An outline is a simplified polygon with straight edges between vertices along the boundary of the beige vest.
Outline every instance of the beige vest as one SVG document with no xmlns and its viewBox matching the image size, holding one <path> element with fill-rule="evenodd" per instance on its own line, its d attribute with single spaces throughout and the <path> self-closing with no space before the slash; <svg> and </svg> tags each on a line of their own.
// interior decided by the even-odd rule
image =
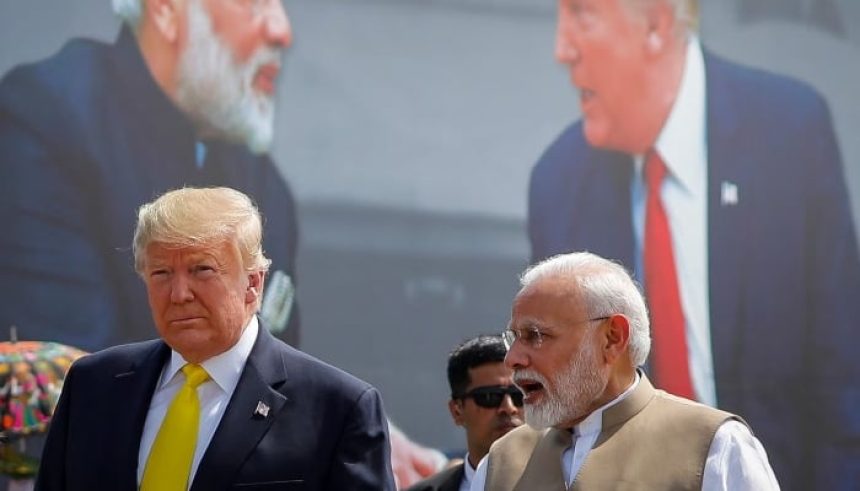
<svg viewBox="0 0 860 491">
<path fill-rule="evenodd" d="M 597 490 L 700 490 L 707 456 L 712 439 L 720 425 L 730 419 L 741 421 L 737 416 L 654 389 L 643 374 L 638 386 L 626 398 L 603 413 L 602 430 L 593 448 L 586 458 L 570 489 L 586 491 Z M 524 425 L 497 441 L 490 449 L 485 489 L 489 491 L 560 491 L 565 489 L 561 458 L 563 451 L 571 445 L 571 433 L 566 430 L 534 430 Z"/>
</svg>

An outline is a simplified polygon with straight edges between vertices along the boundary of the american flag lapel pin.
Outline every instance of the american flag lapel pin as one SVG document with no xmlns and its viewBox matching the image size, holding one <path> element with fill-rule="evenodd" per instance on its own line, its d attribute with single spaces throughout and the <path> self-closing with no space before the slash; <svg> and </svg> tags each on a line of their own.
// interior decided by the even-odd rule
<svg viewBox="0 0 860 491">
<path fill-rule="evenodd" d="M 262 401 L 258 401 L 257 405 L 254 411 L 254 416 L 260 418 L 266 418 L 269 413 L 270 407 Z"/>
<path fill-rule="evenodd" d="M 729 181 L 722 181 L 721 186 L 721 206 L 733 206 L 738 204 L 739 200 L 739 194 L 737 185 Z"/>
</svg>

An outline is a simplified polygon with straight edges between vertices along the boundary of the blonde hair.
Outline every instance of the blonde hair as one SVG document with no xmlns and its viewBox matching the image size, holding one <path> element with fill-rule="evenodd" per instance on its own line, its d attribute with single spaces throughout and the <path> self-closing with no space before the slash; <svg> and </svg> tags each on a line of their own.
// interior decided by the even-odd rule
<svg viewBox="0 0 860 491">
<path fill-rule="evenodd" d="M 259 211 L 248 196 L 236 190 L 224 187 L 204 188 L 187 187 L 166 192 L 155 200 L 140 207 L 134 236 L 133 249 L 136 272 L 141 273 L 145 267 L 145 251 L 148 245 L 155 242 L 174 247 L 189 247 L 219 244 L 229 240 L 236 240 L 242 259 L 243 268 L 248 271 L 267 271 L 271 262 L 264 254 L 262 247 L 262 221 Z"/>
<path fill-rule="evenodd" d="M 698 0 L 669 0 L 674 7 L 676 18 L 679 22 L 681 24 L 686 27 L 687 33 L 693 33 L 698 31 L 699 27 L 699 5 Z"/>
<path fill-rule="evenodd" d="M 698 0 L 624 0 L 630 7 L 637 8 L 643 8 L 658 1 L 662 1 L 668 3 L 673 8 L 680 33 L 685 37 L 689 34 L 698 32 L 699 24 L 699 4 Z"/>
</svg>

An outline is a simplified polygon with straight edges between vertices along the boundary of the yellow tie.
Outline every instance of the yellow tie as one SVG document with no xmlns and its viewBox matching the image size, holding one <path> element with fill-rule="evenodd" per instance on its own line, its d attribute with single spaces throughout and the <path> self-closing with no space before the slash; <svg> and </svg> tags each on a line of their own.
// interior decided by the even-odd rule
<svg viewBox="0 0 860 491">
<path fill-rule="evenodd" d="M 209 375 L 200 365 L 187 364 L 181 369 L 187 380 L 176 395 L 168 408 L 149 455 L 140 487 L 140 491 L 183 491 L 187 489 L 192 462 L 197 440 L 200 412 L 200 404 L 196 388 L 209 379 Z"/>
</svg>

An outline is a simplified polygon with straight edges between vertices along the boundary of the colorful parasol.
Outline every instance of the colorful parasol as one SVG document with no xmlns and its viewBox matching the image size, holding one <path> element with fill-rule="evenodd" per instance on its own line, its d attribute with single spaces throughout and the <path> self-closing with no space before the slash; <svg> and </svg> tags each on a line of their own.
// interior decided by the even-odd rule
<svg viewBox="0 0 860 491">
<path fill-rule="evenodd" d="M 87 353 L 75 348 L 52 342 L 16 341 L 13 328 L 12 341 L 0 343 L 0 444 L 0 472 L 12 475 L 29 474 L 29 463 L 18 461 L 19 455 L 7 444 L 12 440 L 34 434 L 45 432 L 58 400 L 64 379 L 72 362 Z"/>
</svg>

